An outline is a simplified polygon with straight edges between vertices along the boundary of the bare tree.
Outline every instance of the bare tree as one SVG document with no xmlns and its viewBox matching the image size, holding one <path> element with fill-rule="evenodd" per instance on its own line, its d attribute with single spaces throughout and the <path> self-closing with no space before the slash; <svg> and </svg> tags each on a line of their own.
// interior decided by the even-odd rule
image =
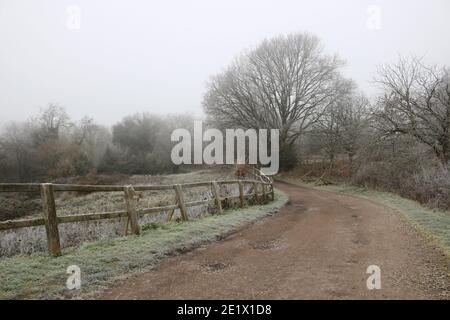
<svg viewBox="0 0 450 320">
<path fill-rule="evenodd" d="M 0 138 L 0 148 L 3 152 L 5 157 L 4 161 L 14 171 L 13 175 L 10 171 L 7 176 L 15 176 L 17 180 L 22 182 L 27 180 L 31 174 L 33 161 L 32 154 L 30 128 L 27 124 L 11 123 L 6 126 Z"/>
<path fill-rule="evenodd" d="M 50 140 L 55 140 L 59 138 L 60 130 L 63 128 L 67 128 L 71 126 L 70 119 L 64 107 L 60 106 L 56 104 L 50 104 L 47 108 L 41 110 L 40 114 L 38 116 L 37 121 L 40 125 L 39 139 L 43 142 Z"/>
<path fill-rule="evenodd" d="M 419 59 L 413 57 L 409 59 L 400 58 L 397 64 L 381 66 L 376 81 L 385 90 L 385 96 L 379 100 L 381 109 L 376 114 L 379 126 L 383 133 L 388 135 L 401 134 L 412 136 L 418 141 L 432 148 L 435 155 L 445 164 L 450 161 L 450 84 L 449 69 L 445 67 L 427 66 Z"/>
<path fill-rule="evenodd" d="M 305 130 L 319 119 L 323 112 L 335 99 L 338 94 L 348 84 L 339 76 L 338 69 L 344 63 L 336 57 L 323 54 L 318 37 L 304 33 L 278 37 L 263 41 L 255 50 L 242 54 L 227 70 L 211 79 L 203 104 L 206 113 L 220 125 L 224 127 L 259 128 L 275 128 L 280 130 L 280 151 L 290 147 Z"/>
<path fill-rule="evenodd" d="M 342 128 L 341 124 L 339 120 L 339 114 L 343 105 L 341 101 L 329 106 L 326 111 L 320 119 L 313 125 L 313 129 L 311 133 L 313 137 L 318 143 L 323 153 L 327 156 L 329 163 L 330 168 L 333 166 L 337 156 L 341 149 L 341 132 Z"/>
<path fill-rule="evenodd" d="M 93 138 L 95 134 L 99 129 L 99 127 L 94 121 L 92 118 L 85 116 L 74 126 L 74 143 L 80 146 L 88 140 L 89 138 Z"/>
<path fill-rule="evenodd" d="M 341 107 L 338 111 L 337 116 L 337 121 L 340 126 L 339 139 L 339 143 L 348 158 L 351 165 L 355 156 L 363 143 L 365 133 L 367 132 L 370 118 L 370 109 L 369 111 L 370 104 L 368 99 L 361 93 L 351 95 L 341 103 Z"/>
<path fill-rule="evenodd" d="M 337 156 L 343 153 L 347 155 L 350 163 L 351 164 L 360 147 L 364 133 L 367 129 L 370 112 L 369 111 L 369 101 L 363 94 L 354 92 L 354 90 L 349 90 L 341 95 L 334 103 L 327 108 L 322 116 L 313 126 L 313 130 L 311 130 L 311 137 L 316 145 L 320 146 L 321 150 L 326 154 L 331 168 Z"/>
<path fill-rule="evenodd" d="M 188 128 L 192 126 L 193 118 L 189 115 L 173 115 L 163 116 L 146 113 L 142 113 L 126 117 L 112 127 L 112 141 L 114 145 L 109 147 L 101 166 L 103 171 L 118 171 L 136 174 L 145 173 L 143 174 L 174 171 L 178 170 L 178 166 L 174 165 L 170 159 L 171 149 L 173 145 L 170 139 L 171 132 L 176 128 L 181 127 Z M 113 147 L 117 147 L 116 151 Z"/>
</svg>

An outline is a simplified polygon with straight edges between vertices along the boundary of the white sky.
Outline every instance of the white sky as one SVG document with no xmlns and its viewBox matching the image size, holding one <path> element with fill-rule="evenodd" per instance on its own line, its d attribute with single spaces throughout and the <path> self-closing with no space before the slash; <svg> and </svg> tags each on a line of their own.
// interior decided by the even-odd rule
<svg viewBox="0 0 450 320">
<path fill-rule="evenodd" d="M 336 52 L 347 61 L 345 75 L 354 79 L 363 91 L 370 95 L 375 92 L 370 81 L 378 64 L 395 60 L 399 54 L 425 55 L 427 62 L 450 65 L 450 0 L 345 1 L 225 0 L 136 1 L 88 0 L 84 1 L 46 0 L 0 0 L 0 124 L 13 120 L 25 120 L 50 102 L 56 102 L 66 107 L 70 115 L 76 120 L 87 114 L 103 124 L 112 124 L 126 115 L 142 111 L 161 113 L 189 112 L 201 116 L 201 101 L 207 79 L 227 66 L 236 54 L 257 45 L 264 38 L 287 33 L 308 31 L 321 37 L 327 53 Z M 69 5 L 75 5 L 81 9 L 80 30 L 71 30 L 66 25 L 69 16 L 66 10 Z M 366 10 L 371 4 L 381 8 L 381 29 L 370 29 L 366 25 L 369 16 Z"/>
</svg>

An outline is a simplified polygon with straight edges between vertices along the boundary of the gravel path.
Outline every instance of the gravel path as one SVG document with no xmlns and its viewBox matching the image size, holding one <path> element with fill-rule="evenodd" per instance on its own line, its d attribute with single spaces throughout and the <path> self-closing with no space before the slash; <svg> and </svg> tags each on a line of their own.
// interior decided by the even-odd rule
<svg viewBox="0 0 450 320">
<path fill-rule="evenodd" d="M 449 259 L 422 237 L 393 210 L 367 200 L 277 182 L 275 186 L 289 194 L 290 202 L 276 215 L 258 222 L 232 235 L 220 242 L 210 244 L 188 253 L 166 259 L 152 271 L 133 276 L 116 284 L 98 298 L 105 299 L 302 299 L 450 299 L 450 274 Z M 366 281 L 369 276 L 366 272 L 368 265 L 378 265 L 381 270 L 381 290 L 367 290 Z"/>
</svg>

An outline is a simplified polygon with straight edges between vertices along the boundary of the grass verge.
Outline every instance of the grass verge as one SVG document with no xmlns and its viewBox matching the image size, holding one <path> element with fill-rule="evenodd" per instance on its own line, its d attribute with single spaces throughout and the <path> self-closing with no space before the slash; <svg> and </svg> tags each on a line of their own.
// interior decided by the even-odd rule
<svg viewBox="0 0 450 320">
<path fill-rule="evenodd" d="M 143 226 L 143 231 L 141 235 L 116 238 L 87 243 L 76 249 L 66 250 L 63 255 L 57 258 L 52 258 L 44 253 L 38 253 L 26 256 L 17 256 L 0 260 L 0 299 L 58 299 L 89 298 L 94 292 L 104 289 L 112 282 L 132 273 L 148 270 L 155 266 L 162 258 L 189 250 L 211 241 L 220 239 L 247 224 L 274 213 L 288 201 L 287 195 L 276 189 L 275 196 L 275 201 L 265 205 L 259 205 L 226 211 L 220 215 L 212 215 L 204 218 L 181 223 L 172 223 L 168 224 L 154 223 Z M 67 290 L 66 285 L 67 276 L 66 269 L 73 264 L 81 268 L 81 290 Z"/>
<path fill-rule="evenodd" d="M 423 235 L 434 242 L 450 257 L 450 212 L 441 210 L 428 208 L 413 200 L 407 199 L 393 193 L 373 190 L 343 184 L 337 185 L 317 186 L 313 184 L 303 182 L 293 178 L 277 178 L 277 180 L 321 190 L 353 196 L 377 202 L 382 204 L 401 213 L 406 220 L 410 223 Z"/>
</svg>

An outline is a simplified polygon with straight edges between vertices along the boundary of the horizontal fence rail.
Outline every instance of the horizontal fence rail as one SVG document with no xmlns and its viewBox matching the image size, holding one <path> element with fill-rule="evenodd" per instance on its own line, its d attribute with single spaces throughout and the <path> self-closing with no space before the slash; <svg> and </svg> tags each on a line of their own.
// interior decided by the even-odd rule
<svg viewBox="0 0 450 320">
<path fill-rule="evenodd" d="M 134 186 L 130 185 L 123 186 L 109 185 L 86 185 L 52 184 L 47 183 L 41 184 L 12 184 L 0 183 L 0 192 L 17 192 L 40 193 L 43 210 L 43 217 L 39 218 L 11 220 L 0 222 L 0 230 L 8 230 L 27 227 L 44 226 L 46 231 L 48 250 L 51 255 L 56 256 L 61 255 L 61 247 L 58 226 L 60 224 L 120 218 L 127 218 L 125 235 L 128 231 L 129 225 L 133 234 L 139 235 L 141 231 L 138 221 L 140 216 L 151 214 L 167 213 L 167 221 L 171 220 L 175 211 L 179 208 L 182 221 L 188 220 L 187 208 L 214 203 L 219 212 L 223 212 L 222 203 L 226 200 L 238 200 L 241 207 L 245 206 L 249 199 L 253 199 L 255 203 L 266 203 L 270 200 L 274 201 L 274 191 L 272 182 L 253 180 L 226 180 L 221 181 L 196 182 L 183 184 Z M 126 210 L 120 211 L 57 216 L 54 192 L 123 192 L 126 206 Z M 172 190 L 176 193 L 175 204 L 141 209 L 137 209 L 138 192 L 149 191 L 165 191 Z M 204 200 L 186 202 L 184 198 L 184 189 L 210 186 L 213 198 Z M 220 193 L 220 185 L 237 185 L 239 190 L 239 195 L 222 197 Z M 251 185 L 252 192 L 244 194 L 244 185 Z"/>
</svg>

